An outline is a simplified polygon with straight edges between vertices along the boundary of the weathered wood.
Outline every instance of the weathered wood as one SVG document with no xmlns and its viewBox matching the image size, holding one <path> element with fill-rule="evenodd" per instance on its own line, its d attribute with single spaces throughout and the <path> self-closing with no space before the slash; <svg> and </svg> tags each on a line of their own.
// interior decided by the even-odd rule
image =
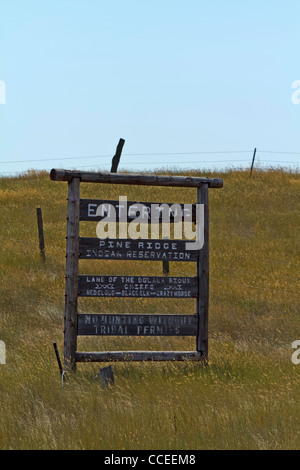
<svg viewBox="0 0 300 470">
<path fill-rule="evenodd" d="M 61 376 L 63 373 L 63 369 L 62 364 L 60 358 L 59 352 L 57 346 L 57 344 L 55 343 L 53 343 L 54 348 L 58 365 L 60 372 Z"/>
<path fill-rule="evenodd" d="M 44 263 L 45 261 L 45 250 L 44 235 L 43 226 L 42 211 L 41 207 L 36 209 L 37 213 L 37 222 L 38 228 L 39 244 L 39 248 L 41 257 Z"/>
<path fill-rule="evenodd" d="M 251 177 L 252 173 L 254 165 L 255 160 L 256 152 L 257 149 L 255 147 L 252 159 L 251 167 L 250 171 L 250 175 Z"/>
<path fill-rule="evenodd" d="M 120 222 L 120 214 L 126 210 L 126 219 L 128 223 L 139 217 L 139 221 L 143 223 L 155 222 L 154 218 L 151 219 L 151 206 L 155 204 L 157 208 L 158 220 L 161 224 L 163 218 L 162 215 L 165 208 L 161 205 L 169 206 L 170 223 L 174 223 L 174 219 L 177 215 L 177 209 L 181 208 L 180 218 L 184 221 L 184 214 L 190 220 L 194 222 L 196 221 L 196 204 L 190 205 L 167 203 L 154 203 L 148 202 L 126 201 L 126 205 L 123 201 L 110 200 L 82 199 L 80 201 L 80 221 L 98 221 L 103 220 L 104 217 L 108 218 L 113 216 L 113 209 L 114 207 L 116 218 L 116 222 Z M 143 211 L 141 215 L 138 209 L 138 205 L 143 205 Z M 172 210 L 172 206 L 174 206 L 174 211 Z M 157 205 L 161 206 L 158 209 Z"/>
<path fill-rule="evenodd" d="M 126 260 L 155 261 L 162 261 L 166 260 L 173 261 L 183 261 L 190 262 L 197 261 L 199 254 L 198 250 L 186 250 L 186 240 L 137 239 L 104 239 L 84 237 L 79 239 L 79 257 L 82 259 L 103 259 Z"/>
<path fill-rule="evenodd" d="M 114 376 L 111 365 L 106 367 L 102 368 L 101 367 L 99 374 L 98 373 L 100 380 L 100 385 L 103 390 L 108 387 L 114 385 Z"/>
<path fill-rule="evenodd" d="M 208 349 L 208 294 L 209 282 L 208 219 L 208 188 L 222 188 L 223 180 L 219 178 L 188 177 L 182 176 L 100 173 L 85 172 L 53 169 L 50 174 L 50 179 L 58 181 L 68 181 L 69 189 L 66 267 L 66 287 L 64 361 L 67 368 L 76 369 L 76 362 L 141 361 L 202 360 L 207 361 Z M 204 246 L 200 249 L 187 249 L 186 240 L 165 240 L 157 239 L 159 235 L 152 232 L 153 239 L 144 239 L 124 238 L 128 234 L 119 235 L 120 239 L 90 238 L 79 238 L 79 218 L 81 213 L 81 220 L 101 220 L 106 214 L 96 214 L 98 205 L 88 209 L 86 204 L 100 204 L 111 201 L 93 200 L 83 200 L 80 212 L 79 195 L 80 182 L 177 187 L 191 187 L 198 188 L 197 204 L 204 204 Z M 77 314 L 78 282 L 78 258 L 85 259 L 144 260 L 169 261 L 197 261 L 197 278 L 181 278 L 192 279 L 192 286 L 185 286 L 181 289 L 167 289 L 171 284 L 165 284 L 161 287 L 146 288 L 144 280 L 138 287 L 129 286 L 119 291 L 120 276 L 115 276 L 111 287 L 103 287 L 107 282 L 108 276 L 99 276 L 100 281 L 95 281 L 91 290 L 86 276 L 79 276 L 80 288 L 79 295 L 96 297 L 109 296 L 123 296 L 119 292 L 124 292 L 125 296 L 185 298 L 187 292 L 187 297 L 197 295 L 197 315 L 103 314 Z M 136 335 L 140 336 L 173 335 L 177 336 L 196 335 L 196 351 L 119 351 L 97 352 L 77 352 L 77 335 Z M 145 205 L 146 222 L 149 222 L 149 207 L 152 203 L 141 203 Z M 133 216 L 127 214 L 126 222 L 130 222 L 141 214 L 135 213 Z M 168 282 L 175 278 L 161 278 Z M 195 221 L 194 212 L 191 220 Z M 137 276 L 133 276 L 134 284 Z M 180 239 L 180 234 L 174 236 Z"/>
<path fill-rule="evenodd" d="M 198 281 L 196 277 L 168 277 L 146 276 L 118 276 L 78 275 L 78 297 L 132 297 L 155 298 L 171 298 L 180 299 L 193 298 L 197 297 L 198 291 Z"/>
<path fill-rule="evenodd" d="M 208 194 L 208 184 L 203 184 L 197 191 L 197 202 L 204 205 L 204 244 L 202 248 L 199 252 L 199 256 L 197 264 L 197 274 L 199 285 L 197 302 L 198 324 L 198 328 L 196 342 L 196 349 L 206 359 L 208 355 L 208 314 L 209 292 L 209 217 Z"/>
<path fill-rule="evenodd" d="M 163 274 L 164 276 L 168 276 L 169 274 L 169 261 L 163 261 Z"/>
<path fill-rule="evenodd" d="M 200 187 L 201 183 L 206 183 L 211 188 L 219 188 L 223 187 L 223 180 L 219 178 L 193 177 L 185 176 L 151 175 L 131 174 L 124 174 L 100 172 L 95 172 L 73 171 L 68 170 L 52 169 L 50 173 L 50 179 L 54 181 L 70 181 L 74 178 L 79 178 L 81 182 L 112 184 L 144 185 L 153 186 L 187 187 Z"/>
<path fill-rule="evenodd" d="M 194 351 L 128 351 L 124 352 L 114 351 L 107 351 L 103 352 L 76 352 L 76 362 L 105 362 L 128 361 L 187 361 L 185 360 L 194 361 L 198 361 L 202 359 L 201 353 Z"/>
<path fill-rule="evenodd" d="M 122 151 L 125 141 L 124 139 L 120 138 L 116 151 L 116 152 L 112 160 L 111 172 L 116 174 L 119 163 Z"/>
<path fill-rule="evenodd" d="M 78 314 L 78 329 L 77 334 L 80 336 L 88 335 L 105 336 L 194 336 L 197 332 L 197 315 L 173 315 L 165 314 L 161 315 L 157 314 L 152 315 L 150 314 Z"/>
<path fill-rule="evenodd" d="M 65 295 L 64 342 L 64 364 L 67 369 L 76 369 L 75 355 L 77 344 L 77 308 L 78 286 L 78 248 L 79 226 L 79 202 L 80 182 L 79 178 L 73 178 L 68 184 L 68 205 L 67 228 L 66 251 L 66 272 Z"/>
</svg>

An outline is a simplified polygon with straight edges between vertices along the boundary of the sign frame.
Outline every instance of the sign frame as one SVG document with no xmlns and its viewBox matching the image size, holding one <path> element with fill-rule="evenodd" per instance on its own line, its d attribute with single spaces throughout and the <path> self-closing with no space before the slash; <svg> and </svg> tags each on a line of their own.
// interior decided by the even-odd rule
<svg viewBox="0 0 300 470">
<path fill-rule="evenodd" d="M 208 188 L 223 188 L 223 180 L 219 178 L 192 177 L 160 175 L 121 174 L 85 172 L 53 169 L 50 173 L 50 180 L 55 181 L 68 181 L 67 235 L 66 240 L 66 271 L 65 294 L 64 339 L 64 366 L 70 370 L 76 370 L 76 363 L 81 362 L 137 361 L 165 361 L 174 360 L 179 361 L 190 360 L 208 362 L 208 318 L 209 296 L 209 213 Z M 195 328 L 196 338 L 196 351 L 129 351 L 81 352 L 77 351 L 78 319 L 78 298 L 78 275 L 80 248 L 79 226 L 80 218 L 80 182 L 92 183 L 141 185 L 197 188 L 197 204 L 204 205 L 204 243 L 194 260 L 197 264 L 197 282 L 198 294 L 196 300 L 196 313 L 197 323 Z"/>
</svg>

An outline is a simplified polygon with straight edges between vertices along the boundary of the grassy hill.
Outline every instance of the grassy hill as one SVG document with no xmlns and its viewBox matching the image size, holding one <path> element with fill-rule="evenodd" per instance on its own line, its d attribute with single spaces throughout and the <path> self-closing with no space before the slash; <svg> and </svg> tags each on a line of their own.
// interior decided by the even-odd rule
<svg viewBox="0 0 300 470">
<path fill-rule="evenodd" d="M 209 368 L 192 363 L 114 363 L 115 387 L 102 391 L 96 376 L 102 364 L 78 364 L 76 376 L 62 386 L 53 346 L 54 341 L 63 355 L 63 330 L 67 183 L 50 182 L 49 174 L 30 172 L 20 178 L 0 178 L 0 339 L 6 343 L 6 365 L 0 365 L 0 449 L 287 449 L 300 448 L 299 426 L 300 422 L 300 365 L 293 364 L 291 343 L 300 338 L 299 288 L 300 174 L 275 170 L 252 173 L 237 170 L 203 175 L 223 177 L 224 188 L 210 191 L 210 281 Z M 79 299 L 79 312 L 141 313 L 195 313 L 195 301 L 182 299 Z M 195 189 L 135 187 L 81 184 L 81 198 L 118 199 L 119 195 L 127 195 L 128 200 L 189 203 L 196 200 Z M 78 350 L 195 350 L 195 338 L 80 337 Z M 82 261 L 79 266 L 81 274 L 129 274 L 162 275 L 162 262 Z M 46 263 L 42 262 L 39 254 L 36 217 L 36 207 L 41 207 L 43 212 L 46 252 Z M 170 262 L 170 275 L 195 274 L 195 264 Z M 95 236 L 95 224 L 81 223 L 81 235 Z"/>
</svg>

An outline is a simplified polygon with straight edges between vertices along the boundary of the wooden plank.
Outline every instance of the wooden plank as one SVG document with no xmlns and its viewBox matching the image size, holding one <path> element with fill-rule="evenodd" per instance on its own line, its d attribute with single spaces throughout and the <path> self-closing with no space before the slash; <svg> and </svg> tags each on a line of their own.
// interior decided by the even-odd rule
<svg viewBox="0 0 300 470">
<path fill-rule="evenodd" d="M 202 359 L 202 357 L 200 353 L 196 351 L 127 351 L 123 352 L 115 351 L 107 351 L 103 352 L 76 352 L 76 362 L 105 362 L 128 361 L 187 361 L 185 360 L 194 361 L 198 361 Z"/>
<path fill-rule="evenodd" d="M 80 221 L 101 221 L 104 217 L 108 218 L 116 215 L 116 222 L 120 222 L 120 216 L 129 222 L 134 221 L 138 216 L 141 223 L 149 223 L 151 220 L 151 206 L 155 204 L 153 208 L 154 213 L 158 215 L 158 220 L 161 224 L 163 211 L 165 210 L 163 204 L 169 207 L 167 214 L 170 215 L 170 222 L 173 223 L 174 219 L 177 215 L 177 210 L 181 209 L 180 215 L 182 222 L 184 219 L 184 215 L 195 223 L 196 217 L 196 204 L 189 204 L 159 203 L 128 201 L 105 200 L 89 199 L 80 199 Z M 152 222 L 156 221 L 152 216 Z M 124 216 L 126 210 L 126 219 Z M 142 207 L 142 211 L 138 210 Z M 174 204 L 173 210 L 171 209 Z"/>
<path fill-rule="evenodd" d="M 107 336 L 192 336 L 196 335 L 198 322 L 197 315 L 185 315 L 153 314 L 155 315 L 147 314 L 78 314 L 78 330 L 77 334 L 80 336 L 86 335 Z"/>
<path fill-rule="evenodd" d="M 70 181 L 74 178 L 80 178 L 81 182 L 99 183 L 108 184 L 121 184 L 136 185 L 159 186 L 182 187 L 200 187 L 201 183 L 206 183 L 211 188 L 219 188 L 223 187 L 223 180 L 220 178 L 192 177 L 184 176 L 154 175 L 127 174 L 100 172 L 92 172 L 76 171 L 56 169 L 52 169 L 50 173 L 50 179 L 54 181 Z"/>
<path fill-rule="evenodd" d="M 151 261 L 162 261 L 166 260 L 173 261 L 184 261 L 188 262 L 197 261 L 199 254 L 199 250 L 186 250 L 186 240 L 140 239 L 104 239 L 83 237 L 79 239 L 79 257 L 82 259 L 101 259 L 128 260 Z"/>
<path fill-rule="evenodd" d="M 172 298 L 179 299 L 196 298 L 198 293 L 198 282 L 197 277 L 168 277 L 146 276 L 119 276 L 85 275 L 78 275 L 78 296 L 83 297 L 132 297 L 155 298 Z"/>
<path fill-rule="evenodd" d="M 78 286 L 78 247 L 79 225 L 79 202 L 80 180 L 74 177 L 68 184 L 68 206 L 67 227 L 66 250 L 66 272 L 65 295 L 64 339 L 64 364 L 67 369 L 76 369 L 75 356 L 77 341 L 77 308 Z"/>
<path fill-rule="evenodd" d="M 196 342 L 196 348 L 198 352 L 200 352 L 203 357 L 207 359 L 208 355 L 208 316 L 209 294 L 209 217 L 208 194 L 208 185 L 204 184 L 197 190 L 198 193 L 197 198 L 198 198 L 197 202 L 204 205 L 204 243 L 203 247 L 199 252 L 199 256 L 197 264 L 197 274 L 199 285 L 199 295 L 197 300 L 198 328 Z"/>
</svg>

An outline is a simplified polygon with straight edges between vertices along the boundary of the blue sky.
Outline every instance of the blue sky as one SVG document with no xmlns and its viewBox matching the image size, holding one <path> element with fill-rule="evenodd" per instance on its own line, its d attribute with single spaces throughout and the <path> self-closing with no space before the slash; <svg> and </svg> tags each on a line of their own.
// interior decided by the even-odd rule
<svg viewBox="0 0 300 470">
<path fill-rule="evenodd" d="M 50 0 L 2 0 L 0 7 L 0 79 L 6 84 L 6 104 L 0 104 L 0 173 L 57 167 L 110 170 L 111 158 L 121 137 L 125 139 L 121 165 L 133 171 L 145 168 L 156 168 L 167 163 L 180 162 L 181 167 L 222 167 L 237 164 L 249 166 L 255 146 L 258 161 L 300 162 L 300 106 L 292 103 L 292 83 L 299 79 L 300 1 L 252 0 L 253 1 L 139 0 Z M 239 163 L 231 160 L 246 160 Z"/>
</svg>

